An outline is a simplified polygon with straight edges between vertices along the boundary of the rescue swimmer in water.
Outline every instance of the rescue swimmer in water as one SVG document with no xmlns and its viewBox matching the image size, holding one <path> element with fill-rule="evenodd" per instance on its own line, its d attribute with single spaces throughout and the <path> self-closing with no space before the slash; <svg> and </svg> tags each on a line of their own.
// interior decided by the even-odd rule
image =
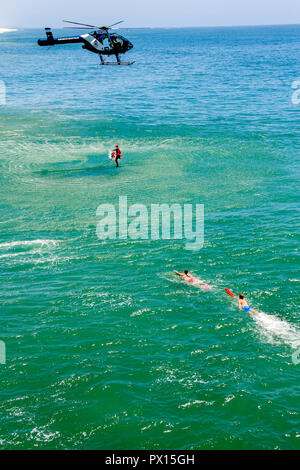
<svg viewBox="0 0 300 470">
<path fill-rule="evenodd" d="M 251 316 L 254 315 L 258 314 L 259 312 L 253 309 L 253 307 L 249 306 L 249 305 L 244 296 L 245 295 L 240 294 L 239 296 L 238 303 L 239 309 L 242 310 L 242 309 L 249 313 Z"/>
<path fill-rule="evenodd" d="M 243 294 L 240 294 L 238 297 L 238 307 L 240 310 L 244 310 L 252 316 L 259 314 L 259 313 L 257 310 L 253 309 L 253 307 L 249 305 Z M 234 293 L 227 288 L 225 288 L 226 293 L 232 297 L 235 298 L 236 296 Z"/>
<path fill-rule="evenodd" d="M 110 158 L 114 160 L 117 168 L 118 166 L 119 168 L 119 164 L 118 162 L 120 158 L 122 158 L 123 154 L 122 156 L 120 149 L 118 145 L 116 145 L 116 147 L 111 153 Z"/>
</svg>

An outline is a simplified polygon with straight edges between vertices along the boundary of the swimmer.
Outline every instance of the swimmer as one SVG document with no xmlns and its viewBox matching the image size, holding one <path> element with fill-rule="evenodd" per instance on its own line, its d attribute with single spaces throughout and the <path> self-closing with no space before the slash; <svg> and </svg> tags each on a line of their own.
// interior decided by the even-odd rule
<svg viewBox="0 0 300 470">
<path fill-rule="evenodd" d="M 206 291 L 211 289 L 211 286 L 200 280 L 195 278 L 190 274 L 188 270 L 186 270 L 182 273 L 178 272 L 179 271 L 174 271 L 176 275 L 180 276 L 189 283 L 191 284 L 202 285 Z"/>
<path fill-rule="evenodd" d="M 184 273 L 181 273 L 177 271 L 174 271 L 176 275 L 183 277 L 184 279 L 189 281 L 190 280 L 194 280 L 192 276 L 190 274 L 188 270 L 185 270 Z"/>
<path fill-rule="evenodd" d="M 240 294 L 239 296 L 238 305 L 240 310 L 244 309 L 247 312 L 251 315 L 255 314 L 254 315 L 259 313 L 259 312 L 255 310 L 250 306 L 248 304 L 244 296 L 245 295 Z"/>
</svg>

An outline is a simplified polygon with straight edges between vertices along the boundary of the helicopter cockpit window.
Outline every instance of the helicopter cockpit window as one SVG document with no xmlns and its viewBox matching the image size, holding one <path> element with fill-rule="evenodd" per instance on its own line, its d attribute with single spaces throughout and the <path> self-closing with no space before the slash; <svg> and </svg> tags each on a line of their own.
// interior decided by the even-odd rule
<svg viewBox="0 0 300 470">
<path fill-rule="evenodd" d="M 118 47 L 122 47 L 123 45 L 123 41 L 120 36 L 113 35 L 112 37 L 112 41 L 114 45 L 114 46 Z"/>
</svg>

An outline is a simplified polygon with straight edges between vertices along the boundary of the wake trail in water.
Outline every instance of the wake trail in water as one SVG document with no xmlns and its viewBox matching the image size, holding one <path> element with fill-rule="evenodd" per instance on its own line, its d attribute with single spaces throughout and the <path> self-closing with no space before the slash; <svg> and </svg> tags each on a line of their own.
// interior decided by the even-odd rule
<svg viewBox="0 0 300 470">
<path fill-rule="evenodd" d="M 261 312 L 253 317 L 259 327 L 259 331 L 262 338 L 266 340 L 272 344 L 277 344 L 284 343 L 295 349 L 300 347 L 300 331 L 295 327 L 291 325 L 287 322 L 278 318 L 274 315 L 269 315 L 263 312 Z"/>
</svg>

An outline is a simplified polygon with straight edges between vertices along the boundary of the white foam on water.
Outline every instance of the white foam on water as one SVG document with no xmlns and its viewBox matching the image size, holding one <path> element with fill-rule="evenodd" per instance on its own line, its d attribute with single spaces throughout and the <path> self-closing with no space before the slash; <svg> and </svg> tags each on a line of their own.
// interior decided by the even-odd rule
<svg viewBox="0 0 300 470">
<path fill-rule="evenodd" d="M 44 245 L 49 246 L 57 244 L 58 241 L 54 240 L 41 239 L 38 239 L 34 240 L 17 241 L 1 243 L 0 245 L 0 249 L 3 248 L 12 248 L 18 246 L 25 246 L 30 245 L 28 246 L 37 245 Z"/>
<path fill-rule="evenodd" d="M 300 348 L 300 330 L 285 321 L 280 319 L 274 315 L 268 315 L 263 312 L 261 312 L 253 317 L 256 322 L 259 328 L 259 332 L 263 338 L 272 344 L 278 344 L 283 343 L 288 345 L 294 348 Z"/>
<path fill-rule="evenodd" d="M 14 32 L 19 30 L 17 29 L 12 29 L 4 28 L 0 28 L 0 35 L 1 33 Z"/>
<path fill-rule="evenodd" d="M 57 256 L 52 256 L 45 259 L 45 254 L 49 254 L 56 245 L 57 245 L 58 241 L 54 240 L 44 239 L 38 239 L 34 240 L 28 240 L 0 243 L 0 259 L 6 258 L 7 259 L 16 259 L 20 262 L 25 263 L 30 262 L 34 259 L 34 263 L 37 264 L 45 262 L 57 262 Z"/>
<path fill-rule="evenodd" d="M 194 282 L 192 282 L 186 281 L 188 285 L 191 285 L 204 291 L 208 291 L 212 289 L 212 286 L 208 284 L 204 281 L 197 278 L 194 278 Z"/>
</svg>

